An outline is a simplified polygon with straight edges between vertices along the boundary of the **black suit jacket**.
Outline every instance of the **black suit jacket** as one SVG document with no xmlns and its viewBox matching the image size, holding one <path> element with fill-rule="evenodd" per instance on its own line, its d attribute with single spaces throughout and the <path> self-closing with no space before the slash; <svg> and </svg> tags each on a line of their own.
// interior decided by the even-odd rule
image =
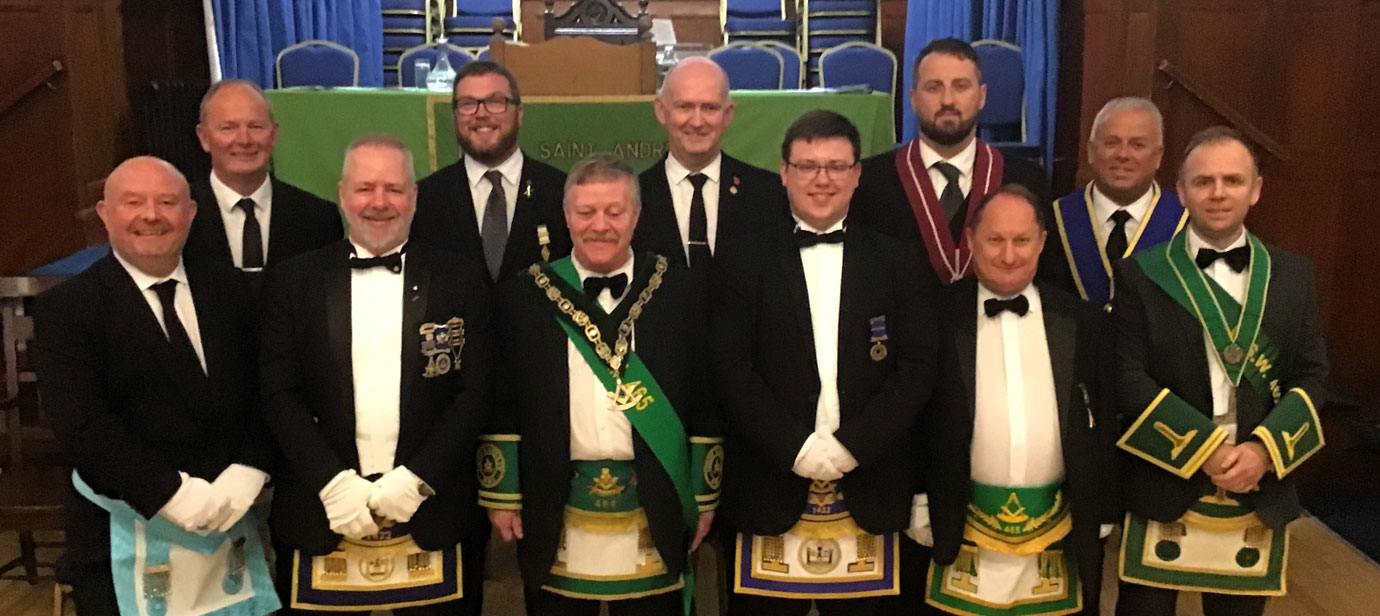
<svg viewBox="0 0 1380 616">
<path fill-rule="evenodd" d="M 570 254 L 571 242 L 563 211 L 563 199 L 565 174 L 556 168 L 524 155 L 518 195 L 498 279 L 504 280 L 542 259 L 536 230 L 539 225 L 546 225 L 550 240 L 549 252 L 552 261 Z M 485 263 L 483 247 L 466 170 L 463 159 L 437 171 L 419 182 L 416 213 L 413 220 L 411 237 L 459 254 L 480 265 Z"/>
<path fill-rule="evenodd" d="M 58 439 L 84 480 L 99 494 L 124 501 L 146 518 L 155 516 L 182 484 L 178 471 L 211 481 L 231 463 L 240 463 L 269 471 L 266 437 L 253 412 L 255 338 L 238 275 L 212 267 L 186 264 L 207 370 L 179 363 L 142 292 L 112 254 L 80 274 L 41 295 L 36 311 L 36 363 L 41 393 Z M 108 513 L 72 491 L 67 516 L 67 556 L 83 564 L 110 559 Z"/>
<path fill-rule="evenodd" d="M 737 160 L 724 153 L 722 157 L 719 187 L 716 245 L 721 246 L 725 240 L 750 234 L 768 226 L 789 221 L 790 212 L 779 176 Z M 665 168 L 667 157 L 663 156 L 662 160 L 639 175 L 642 203 L 642 209 L 633 242 L 634 249 L 640 252 L 648 251 L 667 256 L 682 265 L 686 265 L 685 244 L 679 229 Z"/>
<path fill-rule="evenodd" d="M 1071 501 L 1073 529 L 1069 537 L 1084 582 L 1085 604 L 1096 605 L 1101 575 L 1099 524 L 1115 522 L 1118 511 L 1115 441 L 1118 427 L 1110 384 L 1113 377 L 1110 341 L 1110 322 L 1105 313 L 1056 288 L 1039 283 L 1038 288 L 1053 377 L 1065 471 L 1065 495 Z M 927 431 L 927 451 L 930 461 L 926 479 L 934 541 L 933 559 L 940 564 L 952 564 L 962 543 L 967 510 L 971 497 L 971 447 L 975 414 L 977 324 L 978 316 L 978 281 L 969 277 L 949 287 L 946 294 L 944 346 L 941 381 L 929 414 L 933 428 Z"/>
<path fill-rule="evenodd" d="M 522 273 L 500 284 L 497 295 L 498 317 L 503 344 L 501 367 L 514 380 L 495 385 L 495 407 L 505 410 L 494 414 L 493 428 L 496 433 L 520 434 L 519 457 L 524 538 L 518 545 L 519 564 L 526 584 L 534 587 L 544 583 L 556 558 L 570 486 L 570 445 L 569 384 L 567 336 L 557 322 L 553 306 L 528 275 Z M 704 369 L 704 316 L 697 303 L 703 292 L 696 287 L 699 279 L 673 263 L 634 326 L 634 349 L 661 386 L 689 435 L 713 436 L 719 433 L 712 416 L 703 412 L 708 391 Z M 633 429 L 634 461 L 640 499 L 647 515 L 653 542 L 672 576 L 683 570 L 692 530 L 683 521 L 680 501 L 670 478 L 642 437 Z M 648 253 L 635 253 L 634 278 L 622 302 L 611 315 L 614 323 L 621 323 L 650 276 L 656 257 Z"/>
<path fill-rule="evenodd" d="M 760 535 L 781 535 L 805 512 L 810 481 L 791 472 L 797 453 L 814 428 L 820 383 L 816 362 L 807 287 L 799 249 L 791 234 L 793 224 L 777 225 L 724 248 L 715 259 L 711 346 L 715 382 L 726 417 L 726 465 L 722 508 L 735 530 Z M 835 435 L 860 465 L 838 481 L 850 512 L 862 528 L 872 533 L 894 532 L 908 526 L 915 449 L 908 435 L 930 393 L 937 356 L 932 299 L 902 243 L 849 221 L 844 246 L 837 360 L 840 426 Z M 870 318 L 886 317 L 888 354 L 879 362 L 871 358 Z"/>
<path fill-rule="evenodd" d="M 1202 328 L 1197 319 L 1148 278 L 1135 258 L 1118 263 L 1113 314 L 1117 323 L 1118 399 L 1124 431 L 1165 387 L 1210 418 L 1212 411 L 1212 393 Z M 1326 402 L 1324 386 L 1328 371 L 1326 350 L 1319 315 L 1312 267 L 1304 258 L 1267 245 L 1272 261 L 1268 301 L 1260 328 L 1274 343 L 1279 355 L 1272 371 L 1282 392 L 1301 387 L 1320 409 Z M 1122 458 L 1125 507 L 1132 513 L 1162 522 L 1176 521 L 1210 485 L 1210 479 L 1200 471 L 1186 481 L 1127 452 Z M 1232 496 L 1253 507 L 1266 525 L 1277 529 L 1299 515 L 1300 507 L 1292 474 L 1281 480 L 1272 472 L 1267 472 L 1259 483 L 1260 491 Z M 1245 442 L 1274 405 L 1268 394 L 1262 395 L 1243 379 L 1236 396 L 1238 442 Z"/>
<path fill-rule="evenodd" d="M 340 215 L 335 204 L 271 176 L 272 188 L 272 209 L 267 240 L 268 251 L 265 266 L 271 267 L 301 253 L 311 251 L 341 239 L 344 233 Z M 190 184 L 191 196 L 198 206 L 184 250 L 184 257 L 189 261 L 211 262 L 223 267 L 233 267 L 224 224 L 208 175 L 196 179 Z"/>
<path fill-rule="evenodd" d="M 895 165 L 896 150 L 892 150 L 863 159 L 859 184 L 851 202 L 849 220 L 856 221 L 906 242 L 916 254 L 920 262 L 922 275 L 929 282 L 936 285 L 948 284 L 949 280 L 940 280 L 933 270 L 928 257 L 928 250 Z M 1008 155 L 1003 158 L 1003 184 L 1017 184 L 1023 186 L 1036 195 L 1039 207 L 1048 224 L 1052 225 L 1054 220 L 1051 206 L 1050 189 L 1043 170 L 1036 164 L 1026 159 Z"/>
<path fill-rule="evenodd" d="M 331 531 L 318 492 L 341 470 L 360 468 L 356 443 L 352 360 L 350 243 L 341 241 L 291 260 L 272 270 L 266 282 L 261 363 L 265 418 L 286 461 L 277 473 L 271 523 L 277 541 L 311 555 L 325 554 L 336 548 L 341 538 Z M 472 466 L 475 441 L 487 418 L 486 390 L 489 367 L 489 302 L 485 274 L 478 266 L 421 242 L 409 241 L 405 258 L 403 303 L 400 420 L 395 465 L 405 466 L 434 489 L 411 520 L 412 536 L 420 547 L 431 550 L 453 547 L 477 519 L 476 487 Z M 463 319 L 465 340 L 458 369 L 431 379 L 423 376 L 427 361 L 421 350 L 423 323 L 444 323 L 453 316 Z"/>
</svg>

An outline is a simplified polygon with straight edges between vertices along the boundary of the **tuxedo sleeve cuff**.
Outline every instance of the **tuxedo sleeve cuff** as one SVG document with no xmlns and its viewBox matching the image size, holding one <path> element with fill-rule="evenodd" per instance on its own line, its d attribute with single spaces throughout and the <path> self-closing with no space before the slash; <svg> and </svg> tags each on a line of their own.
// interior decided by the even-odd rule
<svg viewBox="0 0 1380 616">
<path fill-rule="evenodd" d="M 691 474 L 698 510 L 702 512 L 714 511 L 719 503 L 724 461 L 723 438 L 692 436 L 689 438 L 691 459 Z"/>
<path fill-rule="evenodd" d="M 1118 447 L 1184 479 L 1191 477 L 1227 437 L 1227 432 L 1202 413 L 1166 388 L 1159 393 L 1117 442 Z"/>
<path fill-rule="evenodd" d="M 479 504 L 487 509 L 518 510 L 522 509 L 522 496 L 520 491 L 519 460 L 519 450 L 520 436 L 516 434 L 488 434 L 479 436 L 479 444 L 476 455 L 476 473 L 479 485 Z"/>
<path fill-rule="evenodd" d="M 1302 388 L 1293 388 L 1274 407 L 1251 434 L 1264 444 L 1270 456 L 1277 476 L 1283 478 L 1325 445 L 1320 418 L 1311 398 Z"/>
</svg>

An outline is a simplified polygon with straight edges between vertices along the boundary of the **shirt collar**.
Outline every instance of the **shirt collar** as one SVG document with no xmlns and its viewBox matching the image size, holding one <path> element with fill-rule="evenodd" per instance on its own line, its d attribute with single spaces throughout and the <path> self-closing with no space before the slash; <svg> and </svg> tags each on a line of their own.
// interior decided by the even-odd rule
<svg viewBox="0 0 1380 616">
<path fill-rule="evenodd" d="M 820 234 L 832 232 L 838 230 L 846 229 L 846 217 L 838 221 L 825 230 L 819 230 L 802 221 L 799 217 L 792 213 L 792 217 L 796 224 L 796 228 L 810 232 Z"/>
<path fill-rule="evenodd" d="M 941 156 L 923 140 L 920 140 L 920 151 L 922 161 L 927 169 L 931 168 L 936 163 L 942 161 L 947 162 L 955 166 L 963 177 L 971 175 L 975 162 L 977 138 L 973 138 L 965 148 L 952 158 L 946 159 Z"/>
<path fill-rule="evenodd" d="M 267 206 L 271 197 L 271 176 L 266 176 L 261 185 L 248 195 L 241 195 L 220 180 L 213 170 L 210 174 L 210 184 L 214 195 L 221 210 L 228 213 L 233 210 L 238 202 L 245 197 L 254 200 L 256 211 L 263 211 Z"/>
<path fill-rule="evenodd" d="M 1186 245 L 1190 257 L 1195 256 L 1200 249 L 1207 248 L 1219 250 L 1212 246 L 1193 229 L 1191 225 L 1185 225 L 1188 233 Z M 1247 245 L 1246 231 L 1243 227 L 1239 236 L 1228 246 L 1221 251 L 1229 250 Z"/>
<path fill-rule="evenodd" d="M 519 183 L 522 170 L 523 158 L 521 148 L 516 148 L 509 157 L 494 167 L 489 167 L 467 155 L 462 156 L 467 173 L 467 178 L 472 188 L 478 186 L 479 182 L 484 181 L 484 174 L 492 169 L 499 171 L 505 181 L 514 184 Z"/>
<path fill-rule="evenodd" d="M 674 186 L 685 180 L 692 172 L 678 161 L 673 154 L 668 154 L 666 164 L 667 177 L 670 185 Z M 722 163 L 722 154 L 720 153 L 706 166 L 697 172 L 706 175 L 709 181 L 718 184 Z"/>
<path fill-rule="evenodd" d="M 978 286 L 977 311 L 981 315 L 985 315 L 984 308 L 984 304 L 987 299 L 997 299 L 1004 300 L 1013 298 L 1017 295 L 1024 295 L 1028 301 L 1029 307 L 1027 315 L 1034 314 L 1039 315 L 1042 311 L 1042 305 L 1037 287 L 1033 282 L 1027 285 L 1021 292 L 1008 296 L 999 296 L 979 281 Z"/>
<path fill-rule="evenodd" d="M 406 239 L 404 243 L 382 255 L 375 254 L 357 243 L 352 238 L 349 241 L 352 247 L 354 255 L 360 258 L 371 258 L 390 255 L 398 252 L 402 250 L 402 247 L 406 245 Z"/>
<path fill-rule="evenodd" d="M 112 253 L 120 264 L 126 271 L 140 290 L 147 290 L 155 284 L 170 280 L 176 280 L 180 283 L 186 285 L 188 281 L 183 262 L 180 257 L 178 264 L 170 275 L 162 277 L 153 276 L 143 271 L 122 257 L 118 251 L 112 250 Z"/>
<path fill-rule="evenodd" d="M 1137 200 L 1123 208 L 1099 191 L 1095 182 L 1093 182 L 1091 191 L 1095 218 L 1099 223 L 1110 220 L 1112 214 L 1119 209 L 1123 209 L 1131 215 L 1131 220 L 1139 224 L 1143 222 L 1158 183 L 1153 183 Z"/>
<path fill-rule="evenodd" d="M 583 286 L 584 280 L 592 276 L 598 276 L 602 277 L 613 276 L 620 274 L 626 275 L 628 280 L 628 288 L 631 288 L 635 257 L 631 254 L 622 266 L 613 271 L 606 273 L 595 272 L 585 267 L 576 256 L 572 252 L 571 259 L 580 281 Z M 622 296 L 613 298 L 618 301 Z M 627 291 L 623 292 L 626 296 Z"/>
</svg>

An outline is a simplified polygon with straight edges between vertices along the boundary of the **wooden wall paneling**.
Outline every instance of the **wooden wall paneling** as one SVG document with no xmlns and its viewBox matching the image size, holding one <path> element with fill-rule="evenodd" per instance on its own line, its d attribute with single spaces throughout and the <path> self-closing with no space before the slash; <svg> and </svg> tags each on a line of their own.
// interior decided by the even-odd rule
<svg viewBox="0 0 1380 616">
<path fill-rule="evenodd" d="M 202 6 L 200 2 L 167 2 L 163 0 L 124 0 L 121 6 L 123 15 L 124 51 L 124 62 L 128 85 L 133 92 L 140 86 L 154 80 L 201 81 L 209 82 L 209 69 Z"/>
<path fill-rule="evenodd" d="M 1084 0 L 1083 5 L 1080 117 L 1078 124 L 1078 149 L 1073 185 L 1080 185 L 1092 179 L 1084 149 L 1095 113 L 1111 98 L 1128 95 L 1150 96 L 1152 90 L 1158 18 L 1158 2 L 1154 0 Z"/>
<path fill-rule="evenodd" d="M 701 43 L 714 48 L 722 43 L 718 1 L 710 0 L 678 0 L 674 1 L 651 1 L 647 12 L 654 18 L 670 18 L 674 24 L 678 42 L 689 43 Z M 522 0 L 521 5 L 523 29 L 523 40 L 527 42 L 538 42 L 544 40 L 544 3 L 540 0 Z M 639 10 L 636 0 L 621 0 L 620 4 L 634 16 Z M 554 10 L 557 14 L 565 13 L 573 2 L 562 0 L 555 3 Z"/>
</svg>

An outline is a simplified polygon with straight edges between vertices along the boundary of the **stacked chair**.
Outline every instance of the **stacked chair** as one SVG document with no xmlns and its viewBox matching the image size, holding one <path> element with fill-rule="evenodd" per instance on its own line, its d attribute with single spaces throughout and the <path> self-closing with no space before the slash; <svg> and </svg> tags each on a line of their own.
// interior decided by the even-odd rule
<svg viewBox="0 0 1380 616">
<path fill-rule="evenodd" d="M 477 55 L 490 44 L 490 38 L 493 34 L 492 22 L 496 18 L 503 20 L 502 36 L 511 41 L 517 41 L 521 33 L 521 18 L 518 0 L 453 0 L 451 16 L 444 18 L 444 31 L 450 44 L 463 48 L 473 55 Z"/>
<path fill-rule="evenodd" d="M 847 43 L 862 42 L 880 45 L 880 16 L 878 0 L 803 0 L 803 22 L 801 47 L 806 52 L 807 60 L 806 83 L 811 87 L 819 85 L 819 59 L 825 50 Z"/>
<path fill-rule="evenodd" d="M 794 0 L 722 0 L 721 5 L 721 23 L 725 43 L 774 41 L 795 48 L 798 42 Z"/>
<path fill-rule="evenodd" d="M 348 87 L 359 86 L 359 57 L 353 50 L 341 44 L 325 40 L 308 40 L 284 48 L 277 56 L 275 66 L 276 88 L 309 86 L 326 87 Z M 388 38 L 385 34 L 385 46 Z"/>
<path fill-rule="evenodd" d="M 979 129 L 983 139 L 1006 154 L 1020 156 L 1043 162 L 1041 143 L 1028 139 L 1023 56 L 1021 48 L 1009 42 L 993 39 L 983 39 L 972 44 L 981 61 L 983 69 L 983 79 L 988 88 L 986 103 L 978 118 Z"/>
<path fill-rule="evenodd" d="M 381 0 L 383 27 L 383 84 L 398 84 L 401 78 L 399 71 L 401 54 L 411 49 L 428 43 L 433 39 L 432 24 L 431 0 Z"/>
</svg>

